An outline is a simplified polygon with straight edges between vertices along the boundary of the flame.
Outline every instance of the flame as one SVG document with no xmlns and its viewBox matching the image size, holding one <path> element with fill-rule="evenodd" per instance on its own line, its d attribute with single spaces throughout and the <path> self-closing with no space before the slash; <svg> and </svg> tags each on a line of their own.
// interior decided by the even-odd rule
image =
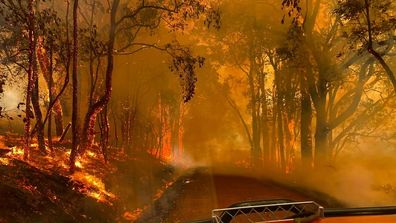
<svg viewBox="0 0 396 223">
<path fill-rule="evenodd" d="M 83 185 L 78 187 L 78 191 L 98 201 L 112 205 L 112 201 L 117 197 L 110 192 L 106 190 L 105 185 L 100 177 L 101 175 L 101 163 L 98 159 L 99 157 L 94 151 L 87 151 L 86 155 L 77 159 L 75 164 L 80 170 L 69 176 L 69 164 L 70 150 L 60 147 L 60 148 L 52 151 L 47 156 L 31 156 L 29 160 L 23 162 L 27 162 L 30 165 L 42 170 L 50 170 L 56 169 L 56 171 L 61 171 L 62 174 L 70 177 L 72 181 L 79 182 L 79 185 Z M 12 159 L 23 160 L 24 150 L 22 146 L 15 146 L 10 148 L 10 152 L 7 153 L 5 158 L 0 158 L 0 165 L 8 165 L 12 164 Z M 30 144 L 32 152 L 38 152 L 37 143 Z M 34 191 L 35 188 L 32 188 L 28 185 L 26 185 L 22 182 L 21 186 L 30 191 Z M 57 198 L 49 197 L 51 199 L 55 199 Z"/>
<path fill-rule="evenodd" d="M 82 163 L 78 160 L 75 162 L 75 166 L 79 168 L 83 168 L 83 167 Z"/>
<path fill-rule="evenodd" d="M 77 181 L 82 183 L 87 186 L 86 190 L 84 189 L 79 192 L 81 192 L 99 201 L 99 202 L 103 202 L 111 204 L 110 199 L 115 199 L 115 195 L 107 191 L 104 184 L 101 179 L 93 175 L 87 174 L 89 173 L 80 172 L 76 172 L 70 177 L 75 181 Z"/>
<path fill-rule="evenodd" d="M 0 164 L 3 165 L 9 165 L 10 163 L 9 159 L 7 158 L 0 158 Z"/>
<path fill-rule="evenodd" d="M 92 158 L 96 158 L 97 157 L 95 153 L 92 151 L 89 150 L 86 152 L 87 156 L 88 156 Z"/>
<path fill-rule="evenodd" d="M 15 146 L 10 148 L 11 150 L 11 155 L 19 155 L 23 156 L 24 152 L 24 149 L 21 147 L 20 147 Z"/>
<path fill-rule="evenodd" d="M 150 151 L 151 154 L 167 162 L 174 160 L 182 156 L 183 146 L 183 137 L 184 131 L 183 127 L 184 107 L 183 103 L 180 103 L 178 110 L 179 114 L 176 120 L 172 120 L 169 118 L 171 111 L 170 106 L 162 102 L 161 95 L 159 95 L 158 102 L 158 109 L 157 118 L 159 119 L 161 127 L 160 130 L 160 134 L 157 138 L 159 146 L 161 147 L 152 149 Z"/>
</svg>

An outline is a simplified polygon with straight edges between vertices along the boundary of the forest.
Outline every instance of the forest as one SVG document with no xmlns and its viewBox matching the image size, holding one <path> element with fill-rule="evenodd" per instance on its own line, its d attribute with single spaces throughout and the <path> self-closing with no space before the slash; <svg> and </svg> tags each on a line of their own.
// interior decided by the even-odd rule
<svg viewBox="0 0 396 223">
<path fill-rule="evenodd" d="M 0 0 L 0 222 L 87 222 L 183 222 L 205 217 L 202 212 L 209 210 L 256 197 L 244 197 L 235 192 L 233 201 L 222 198 L 221 192 L 228 183 L 249 190 L 250 178 L 280 185 L 288 191 L 298 191 L 305 198 L 333 206 L 387 205 L 396 203 L 396 127 L 393 121 L 396 117 L 396 2 L 391 0 L 90 0 Z M 275 198 L 287 198 L 287 191 Z M 194 212 L 190 210 L 194 205 L 201 207 Z"/>
</svg>

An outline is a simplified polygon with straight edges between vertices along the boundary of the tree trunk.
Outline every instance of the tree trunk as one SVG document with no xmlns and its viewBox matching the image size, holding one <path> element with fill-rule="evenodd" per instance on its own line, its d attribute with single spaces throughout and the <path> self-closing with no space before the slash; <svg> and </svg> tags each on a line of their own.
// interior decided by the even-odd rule
<svg viewBox="0 0 396 223">
<path fill-rule="evenodd" d="M 30 121 L 32 112 L 31 111 L 31 100 L 32 92 L 34 84 L 33 71 L 34 55 L 35 47 L 36 49 L 34 38 L 34 26 L 35 28 L 33 6 L 34 0 L 29 0 L 28 3 L 29 16 L 28 27 L 28 39 L 29 45 L 28 66 L 28 70 L 27 74 L 28 76 L 27 89 L 26 87 L 25 115 L 24 138 L 24 160 L 28 160 L 30 153 L 30 143 L 31 139 L 30 132 Z"/>
<path fill-rule="evenodd" d="M 277 122 L 278 136 L 279 154 L 280 166 L 281 170 L 285 170 L 285 151 L 284 138 L 283 119 L 282 110 L 282 106 L 278 103 L 280 102 L 278 100 L 277 111 Z M 279 100 L 279 96 L 278 99 Z M 278 93 L 279 95 L 279 92 Z"/>
<path fill-rule="evenodd" d="M 87 148 L 91 147 L 94 139 L 94 131 L 95 123 L 97 116 L 104 108 L 108 103 L 110 99 L 112 90 L 112 78 L 114 62 L 114 58 L 113 53 L 115 40 L 116 30 L 116 15 L 120 1 L 121 0 L 114 0 L 112 4 L 110 18 L 110 25 L 109 40 L 107 48 L 107 65 L 105 79 L 105 94 L 96 102 L 90 106 L 84 120 L 84 123 L 82 133 L 83 139 L 81 144 L 83 152 Z"/>
<path fill-rule="evenodd" d="M 260 73 L 260 83 L 261 99 L 260 101 L 262 109 L 261 116 L 261 123 L 262 143 L 263 159 L 266 161 L 270 160 L 269 157 L 269 136 L 268 117 L 267 94 L 265 86 L 265 73 L 261 72 L 263 73 Z"/>
<path fill-rule="evenodd" d="M 277 135 L 276 136 L 277 128 L 277 113 L 276 92 L 276 87 L 274 84 L 272 91 L 272 116 L 271 135 L 270 152 L 269 150 L 270 161 L 274 163 L 276 163 L 277 146 L 277 139 L 276 141 Z"/>
<path fill-rule="evenodd" d="M 394 92 L 396 92 L 396 79 L 393 72 L 389 66 L 378 52 L 374 50 L 373 45 L 372 27 L 370 15 L 370 7 L 369 0 L 365 0 L 365 9 L 366 13 L 365 14 L 367 25 L 368 40 L 367 47 L 368 52 L 373 55 L 383 68 L 385 70 L 389 80 L 390 80 L 394 89 Z"/>
<path fill-rule="evenodd" d="M 283 114 L 282 109 L 283 111 L 283 99 L 279 72 L 275 72 L 276 100 L 277 103 L 275 112 L 277 113 L 277 125 L 279 153 L 280 168 L 282 171 L 285 170 L 285 145 L 284 141 Z"/>
<path fill-rule="evenodd" d="M 52 63 L 49 59 L 47 53 L 42 44 L 42 40 L 40 37 L 38 40 L 38 44 L 36 52 L 37 52 L 37 58 L 44 78 L 47 84 L 49 91 L 53 98 L 56 94 L 56 87 L 54 83 L 52 72 L 52 69 L 50 64 Z M 56 129 L 56 135 L 60 137 L 63 131 L 63 110 L 59 99 L 54 102 L 54 104 L 52 110 L 54 114 L 55 123 Z"/>
<path fill-rule="evenodd" d="M 316 120 L 315 141 L 315 166 L 317 166 L 321 164 L 326 164 L 328 160 L 330 154 L 328 137 L 330 129 L 329 129 L 327 121 L 327 116 L 325 106 L 326 101 L 325 97 L 321 96 L 317 107 L 316 108 Z"/>
<path fill-rule="evenodd" d="M 75 161 L 77 156 L 78 150 L 78 93 L 78 65 L 78 19 L 78 0 L 74 0 L 73 9 L 73 56 L 72 79 L 72 134 L 72 145 L 70 157 L 70 172 L 74 172 L 75 168 Z"/>
<path fill-rule="evenodd" d="M 49 106 L 50 106 L 53 101 L 53 95 L 51 90 L 53 85 L 53 60 L 52 49 L 50 52 L 50 59 L 49 72 L 50 76 L 48 85 L 49 91 Z M 52 115 L 50 112 L 48 119 L 48 123 L 47 130 L 48 130 L 47 134 L 48 142 L 48 146 L 51 151 L 53 150 L 52 145 Z M 49 107 L 47 108 L 50 109 Z"/>
<path fill-rule="evenodd" d="M 311 130 L 312 122 L 312 112 L 311 101 L 310 97 L 308 93 L 304 88 L 304 84 L 302 82 L 301 87 L 302 87 L 301 96 L 301 121 L 300 125 L 301 131 L 301 142 L 300 140 L 301 146 L 301 153 L 302 165 L 304 168 L 308 168 L 312 167 L 313 158 L 312 141 L 312 128 Z"/>
<path fill-rule="evenodd" d="M 108 159 L 108 146 L 109 136 L 109 132 L 110 126 L 109 128 L 108 113 L 107 106 L 105 106 L 105 107 L 100 114 L 99 122 L 100 126 L 101 138 L 101 147 L 102 153 L 105 163 L 107 163 Z"/>
<path fill-rule="evenodd" d="M 249 142 L 250 147 L 253 148 L 253 141 L 251 135 L 250 130 L 247 123 L 244 118 L 235 102 L 232 99 L 227 96 L 226 95 L 226 99 L 229 104 L 234 111 L 235 111 L 243 126 L 247 137 Z"/>
<path fill-rule="evenodd" d="M 171 143 L 170 141 L 171 147 L 172 148 L 171 150 L 173 160 L 178 158 L 180 154 L 179 153 L 180 149 L 179 146 L 180 139 L 181 121 L 181 109 L 182 103 L 180 103 L 176 106 L 178 107 L 174 109 L 174 112 L 171 112 L 170 115 L 171 138 Z"/>
<path fill-rule="evenodd" d="M 260 141 L 260 133 L 259 118 L 257 115 L 257 111 L 259 110 L 257 101 L 256 89 L 254 81 L 255 79 L 255 75 L 257 75 L 256 64 L 254 55 L 251 55 L 250 60 L 250 69 L 248 75 L 248 79 L 250 95 L 251 116 L 252 124 L 252 142 L 253 142 L 251 150 L 252 164 L 256 166 L 259 162 L 261 154 Z"/>
<path fill-rule="evenodd" d="M 44 135 L 44 127 L 40 105 L 39 94 L 39 85 L 37 67 L 36 54 L 34 49 L 33 55 L 32 68 L 33 68 L 32 72 L 34 85 L 32 92 L 32 103 L 34 111 L 37 124 L 37 133 L 36 131 L 37 137 L 38 147 L 41 153 L 44 154 L 46 153 Z M 36 47 L 36 37 L 34 34 L 34 44 Z"/>
</svg>

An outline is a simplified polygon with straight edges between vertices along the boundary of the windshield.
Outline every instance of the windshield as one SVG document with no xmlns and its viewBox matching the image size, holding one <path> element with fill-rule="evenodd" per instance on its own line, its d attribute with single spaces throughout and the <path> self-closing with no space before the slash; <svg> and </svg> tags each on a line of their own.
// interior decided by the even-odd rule
<svg viewBox="0 0 396 223">
<path fill-rule="evenodd" d="M 396 117 L 396 2 L 389 0 L 158 0 L 7 0 L 0 3 L 0 222 L 48 222 L 56 218 L 63 222 L 184 222 L 215 217 L 217 211 L 224 216 L 223 208 L 238 208 L 258 205 L 263 211 L 268 205 L 293 206 L 291 218 L 306 217 L 299 208 L 306 204 L 314 205 L 315 217 L 338 216 L 341 208 L 380 207 L 396 205 L 396 129 L 393 121 Z"/>
</svg>

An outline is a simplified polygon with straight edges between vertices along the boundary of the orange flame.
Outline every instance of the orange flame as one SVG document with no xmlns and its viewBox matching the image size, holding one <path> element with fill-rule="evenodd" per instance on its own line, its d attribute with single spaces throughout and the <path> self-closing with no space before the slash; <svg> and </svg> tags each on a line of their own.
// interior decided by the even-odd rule
<svg viewBox="0 0 396 223">
<path fill-rule="evenodd" d="M 87 174 L 89 173 L 79 172 L 75 172 L 71 177 L 74 181 L 78 181 L 88 186 L 88 190 L 79 191 L 101 202 L 103 202 L 111 204 L 110 200 L 115 199 L 115 195 L 107 191 L 104 184 L 101 179 L 93 175 Z"/>
</svg>

